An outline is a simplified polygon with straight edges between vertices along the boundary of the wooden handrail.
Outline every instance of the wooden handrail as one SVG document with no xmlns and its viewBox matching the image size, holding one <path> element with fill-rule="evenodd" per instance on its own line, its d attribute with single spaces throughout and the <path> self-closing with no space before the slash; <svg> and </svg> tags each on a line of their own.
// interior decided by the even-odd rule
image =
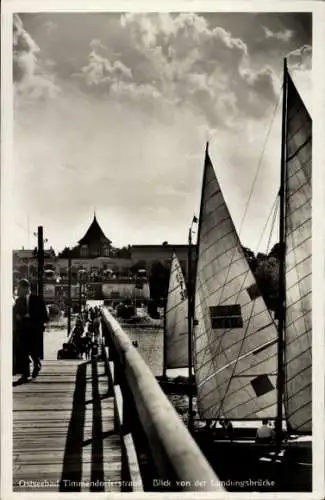
<svg viewBox="0 0 325 500">
<path fill-rule="evenodd" d="M 123 414 L 123 398 L 120 386 L 114 383 L 114 363 L 109 361 L 108 348 L 102 344 L 101 347 L 104 360 L 109 381 L 109 386 L 113 395 L 114 401 L 114 429 L 119 432 L 122 448 L 122 463 L 121 478 L 123 482 L 127 476 L 126 484 L 130 485 L 124 491 L 142 492 L 144 491 L 140 469 L 134 443 L 132 436 L 129 432 L 125 432 Z"/>
<path fill-rule="evenodd" d="M 118 364 L 132 396 L 142 428 L 147 438 L 153 460 L 160 479 L 171 481 L 173 490 L 204 491 L 225 491 L 212 468 L 189 432 L 173 406 L 161 389 L 152 372 L 117 321 L 106 308 L 103 308 L 102 315 L 104 324 L 108 331 L 110 347 L 115 350 L 114 362 Z"/>
</svg>

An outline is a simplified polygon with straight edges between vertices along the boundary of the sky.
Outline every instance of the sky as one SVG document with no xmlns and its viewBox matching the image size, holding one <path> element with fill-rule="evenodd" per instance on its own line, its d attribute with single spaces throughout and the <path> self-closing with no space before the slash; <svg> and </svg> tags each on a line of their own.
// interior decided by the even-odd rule
<svg viewBox="0 0 325 500">
<path fill-rule="evenodd" d="M 198 216 L 199 212 L 205 145 L 208 140 L 210 155 L 225 198 L 243 244 L 255 250 L 278 190 L 280 173 L 281 93 L 283 58 L 287 56 L 290 73 L 311 115 L 311 18 L 309 14 L 201 13 L 162 13 L 35 13 L 15 14 L 13 22 L 14 138 L 12 209 L 15 226 L 13 244 L 15 248 L 36 246 L 36 226 L 43 225 L 48 244 L 58 250 L 76 244 L 86 231 L 96 210 L 97 219 L 114 246 L 137 244 L 186 243 L 188 230 L 194 213 Z M 258 164 L 259 171 L 251 198 L 250 193 Z"/>
</svg>

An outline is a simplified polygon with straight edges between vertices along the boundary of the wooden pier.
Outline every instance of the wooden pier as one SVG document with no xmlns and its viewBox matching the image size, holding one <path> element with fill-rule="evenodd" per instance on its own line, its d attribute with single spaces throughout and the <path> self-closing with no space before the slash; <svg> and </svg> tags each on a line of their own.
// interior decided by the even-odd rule
<svg viewBox="0 0 325 500">
<path fill-rule="evenodd" d="M 108 311 L 104 309 L 98 350 L 93 351 L 93 359 L 88 361 L 78 360 L 45 360 L 41 371 L 37 378 L 27 383 L 13 386 L 13 492 L 99 492 L 190 491 L 224 491 L 216 475 L 170 402 L 159 386 L 155 377 L 128 336 Z"/>
<path fill-rule="evenodd" d="M 13 490 L 17 492 L 30 491 L 121 491 L 122 456 L 120 436 L 114 425 L 114 401 L 103 362 L 96 360 L 86 361 L 70 360 L 44 361 L 41 372 L 37 378 L 25 384 L 13 387 Z"/>
</svg>

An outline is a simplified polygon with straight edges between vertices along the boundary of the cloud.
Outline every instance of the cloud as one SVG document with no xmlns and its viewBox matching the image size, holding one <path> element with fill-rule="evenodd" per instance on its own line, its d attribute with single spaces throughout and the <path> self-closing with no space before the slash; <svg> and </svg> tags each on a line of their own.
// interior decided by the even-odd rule
<svg viewBox="0 0 325 500">
<path fill-rule="evenodd" d="M 274 74 L 270 68 L 264 67 L 257 70 L 251 67 L 248 49 L 245 43 L 221 27 L 209 28 L 205 18 L 196 14 L 121 14 L 120 29 L 123 34 L 123 47 L 117 43 L 111 44 L 98 38 L 92 39 L 90 43 L 91 51 L 87 61 L 74 76 L 78 78 L 86 91 L 101 96 L 138 107 L 140 112 L 157 113 L 162 120 L 169 123 L 176 109 L 190 108 L 194 114 L 208 122 L 210 128 L 243 126 L 241 121 L 249 116 L 259 119 L 267 114 L 269 106 L 273 104 L 277 98 Z M 119 38 L 114 36 L 115 41 Z"/>
<path fill-rule="evenodd" d="M 282 31 L 273 31 L 267 27 L 263 26 L 263 31 L 264 29 L 265 36 L 267 39 L 271 38 L 284 42 L 288 42 L 292 39 L 293 35 L 294 34 L 292 30 L 287 29 Z"/>
<path fill-rule="evenodd" d="M 88 59 L 89 59 L 88 65 L 81 68 L 81 73 L 78 74 L 79 77 L 84 78 L 86 85 L 91 86 L 106 85 L 108 87 L 117 81 L 132 80 L 132 71 L 128 68 L 120 61 L 116 61 L 112 63 L 106 58 L 97 53 L 94 49 L 90 54 Z"/>
<path fill-rule="evenodd" d="M 247 84 L 247 87 L 241 95 L 243 109 L 246 109 L 247 115 L 257 119 L 264 118 L 269 112 L 270 103 L 275 104 L 279 91 L 279 87 L 278 80 L 273 70 L 269 66 L 265 66 L 259 70 L 253 71 L 247 68 L 242 71 L 242 75 Z"/>
<path fill-rule="evenodd" d="M 312 47 L 309 45 L 305 45 L 291 52 L 287 56 L 288 66 L 292 69 L 298 69 L 302 71 L 306 71 L 311 70 L 312 64 Z"/>
<path fill-rule="evenodd" d="M 108 48 L 104 45 L 101 42 L 97 37 L 96 39 L 92 39 L 89 45 L 90 45 L 91 49 L 95 50 L 98 49 L 102 49 L 106 51 L 108 51 Z"/>
<path fill-rule="evenodd" d="M 287 54 L 287 60 L 288 68 L 302 98 L 310 114 L 313 115 L 312 98 L 311 92 L 312 86 L 312 47 L 308 45 L 303 45 L 303 46 Z"/>
<path fill-rule="evenodd" d="M 86 61 L 73 67 L 71 73 L 83 91 L 103 98 L 116 99 L 139 106 L 139 110 L 150 114 L 161 109 L 162 119 L 169 123 L 172 116 L 170 106 L 176 109 L 189 108 L 198 116 L 205 119 L 211 129 L 218 127 L 241 127 L 247 116 L 263 119 L 277 98 L 276 78 L 271 68 L 265 67 L 252 67 L 249 51 L 245 42 L 220 26 L 211 27 L 204 16 L 193 13 L 172 14 L 168 13 L 150 14 L 127 13 L 120 16 L 104 38 L 102 31 L 88 41 L 91 50 Z M 27 59 L 30 67 L 29 76 L 19 88 L 34 98 L 47 93 L 51 96 L 56 95 L 58 88 L 50 61 L 41 61 L 39 48 L 21 25 L 21 37 L 29 37 L 28 48 L 19 52 L 16 70 Z M 59 36 L 58 23 L 48 22 L 51 30 L 56 30 L 56 37 Z M 68 74 L 68 64 L 61 67 L 65 80 Z M 61 69 L 57 64 L 54 68 L 59 75 Z M 32 88 L 37 84 L 37 89 Z"/>
<path fill-rule="evenodd" d="M 50 61 L 43 65 L 39 58 L 40 49 L 30 35 L 24 28 L 23 24 L 19 16 L 14 13 L 13 20 L 13 79 L 15 86 L 15 92 L 20 101 L 38 99 L 42 97 L 48 97 L 52 98 L 56 96 L 60 88 L 56 85 L 54 77 L 48 70 L 51 65 Z"/>
<path fill-rule="evenodd" d="M 193 13 L 189 14 L 184 13 L 176 15 L 166 14 L 131 14 L 121 15 L 121 26 L 126 30 L 130 45 L 133 49 L 127 63 L 132 69 L 135 84 L 147 84 L 155 86 L 163 99 L 181 106 L 189 106 L 200 115 L 204 114 L 211 127 L 235 125 L 242 118 L 248 115 L 261 119 L 268 111 L 268 107 L 277 99 L 275 80 L 275 76 L 271 68 L 267 67 L 256 70 L 251 67 L 248 47 L 243 41 L 221 27 L 209 28 L 206 19 L 202 16 Z"/>
</svg>

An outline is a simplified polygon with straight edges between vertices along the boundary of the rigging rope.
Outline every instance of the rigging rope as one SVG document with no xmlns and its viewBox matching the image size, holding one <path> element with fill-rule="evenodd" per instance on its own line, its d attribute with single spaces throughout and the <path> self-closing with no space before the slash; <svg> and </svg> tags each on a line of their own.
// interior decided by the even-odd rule
<svg viewBox="0 0 325 500">
<path fill-rule="evenodd" d="M 253 181 L 249 195 L 245 208 L 242 219 L 240 224 L 238 234 L 240 238 L 241 232 L 244 224 L 247 213 L 255 187 L 260 170 L 262 165 L 267 144 L 272 128 L 276 114 L 278 110 L 281 99 L 281 91 L 278 100 L 275 106 L 273 111 L 267 132 L 263 145 L 260 157 L 257 166 Z"/>
<path fill-rule="evenodd" d="M 261 244 L 268 225 L 272 215 L 273 213 L 273 217 L 272 219 L 270 235 L 268 241 L 267 248 L 266 252 L 268 253 L 268 251 L 275 223 L 275 222 L 279 207 L 279 196 L 278 192 L 273 203 L 270 211 L 260 237 L 256 246 L 257 253 L 260 250 Z"/>
<path fill-rule="evenodd" d="M 274 228 L 276 219 L 279 209 L 280 205 L 280 201 L 278 197 L 276 199 L 278 202 L 275 207 L 274 212 L 273 218 L 272 220 L 271 229 L 268 242 L 266 251 L 267 253 L 268 254 L 270 250 L 270 246 Z"/>
</svg>

